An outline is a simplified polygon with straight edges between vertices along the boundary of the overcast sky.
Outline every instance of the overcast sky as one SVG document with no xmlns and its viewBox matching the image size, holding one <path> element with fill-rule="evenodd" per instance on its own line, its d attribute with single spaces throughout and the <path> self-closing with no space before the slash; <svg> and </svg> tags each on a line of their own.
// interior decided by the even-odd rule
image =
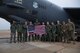
<svg viewBox="0 0 80 53">
<path fill-rule="evenodd" d="M 80 0 L 47 0 L 59 6 L 63 7 L 67 7 L 72 8 L 72 7 L 75 8 L 73 7 L 80 8 Z M 10 23 L 6 21 L 5 20 L 0 18 L 0 30 L 2 30 L 9 29 L 10 25 Z"/>
<path fill-rule="evenodd" d="M 64 7 L 71 7 L 69 8 L 74 7 L 80 8 L 80 0 L 47 0 L 59 6 Z"/>
<path fill-rule="evenodd" d="M 1 18 L 0 19 L 0 30 L 6 30 L 10 28 L 10 23 L 5 20 Z"/>
</svg>

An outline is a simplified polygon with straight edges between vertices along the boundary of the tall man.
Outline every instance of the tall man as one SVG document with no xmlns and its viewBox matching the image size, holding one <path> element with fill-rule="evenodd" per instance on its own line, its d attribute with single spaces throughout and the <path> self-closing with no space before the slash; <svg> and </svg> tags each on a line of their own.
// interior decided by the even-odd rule
<svg viewBox="0 0 80 53">
<path fill-rule="evenodd" d="M 40 38 L 39 39 L 39 34 L 35 34 L 35 40 L 39 40 Z M 35 25 L 35 26 L 40 25 L 40 23 L 37 18 Z"/>
<path fill-rule="evenodd" d="M 35 37 L 34 39 L 34 30 L 35 28 L 32 22 L 30 21 L 28 27 L 28 29 L 29 33 L 28 31 L 29 35 L 29 42 L 30 40 L 34 41 Z"/>
<path fill-rule="evenodd" d="M 52 41 L 54 41 L 55 43 L 56 37 L 56 26 L 52 21 L 51 25 L 52 29 L 51 27 L 52 39 L 51 37 Z"/>
<path fill-rule="evenodd" d="M 46 33 L 47 33 L 46 37 L 46 41 L 50 41 L 51 43 L 51 26 L 49 22 L 47 22 L 46 29 Z"/>
<path fill-rule="evenodd" d="M 18 42 L 22 42 L 22 39 L 23 27 L 21 23 L 21 22 L 17 24 L 17 40 Z"/>
<path fill-rule="evenodd" d="M 27 34 L 28 36 L 27 31 L 28 25 L 27 20 L 23 26 L 23 41 L 26 42 L 27 42 Z"/>
<path fill-rule="evenodd" d="M 68 38 L 66 37 L 68 37 L 67 33 L 67 29 L 68 29 L 66 24 L 63 20 L 62 24 L 61 29 L 62 27 L 62 36 L 63 34 L 62 39 L 63 42 L 68 42 Z"/>
<path fill-rule="evenodd" d="M 41 39 L 41 41 L 46 41 L 46 35 L 44 34 L 42 34 Z M 42 25 L 45 26 L 45 22 L 42 22 Z"/>
<path fill-rule="evenodd" d="M 16 22 L 14 20 L 13 23 L 12 23 L 10 28 L 11 32 L 10 44 L 11 42 L 12 44 L 12 40 L 13 40 L 15 44 L 16 42 Z"/>
<path fill-rule="evenodd" d="M 61 26 L 60 21 L 57 21 L 57 41 L 61 42 L 62 41 L 62 37 Z"/>
<path fill-rule="evenodd" d="M 75 24 L 73 22 L 72 23 L 70 19 L 68 19 L 67 28 L 68 26 L 68 33 L 69 37 L 68 35 L 69 41 L 71 38 L 74 42 L 76 40 L 74 39 L 75 37 L 75 32 L 74 34 L 75 30 Z"/>
</svg>

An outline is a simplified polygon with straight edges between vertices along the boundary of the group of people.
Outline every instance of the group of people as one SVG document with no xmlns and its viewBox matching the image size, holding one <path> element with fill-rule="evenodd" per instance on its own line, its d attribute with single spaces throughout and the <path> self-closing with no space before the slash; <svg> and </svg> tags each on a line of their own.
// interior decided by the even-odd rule
<svg viewBox="0 0 80 53">
<path fill-rule="evenodd" d="M 23 24 L 20 23 L 16 24 L 16 21 L 12 21 L 14 22 L 12 23 L 10 28 L 11 32 L 11 34 L 10 43 L 14 42 L 15 44 L 17 40 L 17 42 L 21 42 L 34 41 L 41 41 L 48 42 L 46 41 L 51 42 L 63 42 L 68 43 L 72 41 L 75 41 L 75 24 L 72 22 L 71 21 L 69 18 L 67 24 L 64 20 L 61 25 L 60 21 L 57 21 L 57 24 L 54 24 L 54 22 L 49 23 L 51 22 L 45 22 L 47 23 L 43 22 L 41 23 L 37 22 L 34 24 L 31 22 L 28 23 L 27 21 Z M 45 25 L 45 29 L 46 33 L 45 34 L 39 35 L 32 33 L 33 34 L 29 36 L 28 32 L 27 34 L 28 26 L 30 25 Z M 17 35 L 16 36 L 16 34 L 17 34 Z"/>
</svg>

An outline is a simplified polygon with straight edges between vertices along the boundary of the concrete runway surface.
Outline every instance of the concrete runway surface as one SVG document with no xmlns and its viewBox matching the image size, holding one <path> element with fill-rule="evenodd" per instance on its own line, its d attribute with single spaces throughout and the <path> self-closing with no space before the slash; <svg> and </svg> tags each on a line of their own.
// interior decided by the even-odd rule
<svg viewBox="0 0 80 53">
<path fill-rule="evenodd" d="M 55 42 L 57 43 L 42 42 L 38 41 L 33 42 L 19 43 L 9 43 L 10 33 L 10 31 L 8 30 L 4 30 L 6 31 L 0 31 L 0 53 L 80 53 L 80 42 L 76 42 L 76 44 L 75 45 L 71 43 L 70 44 L 64 43 Z M 5 40 L 5 38 L 6 38 L 6 39 Z"/>
<path fill-rule="evenodd" d="M 44 42 L 36 41 L 37 42 L 32 42 L 18 43 L 9 43 L 9 39 L 0 39 L 0 53 L 80 53 L 80 42 L 76 42 L 76 44 L 75 45 L 71 43 L 70 44 L 64 43 L 55 42 L 57 43 Z"/>
</svg>

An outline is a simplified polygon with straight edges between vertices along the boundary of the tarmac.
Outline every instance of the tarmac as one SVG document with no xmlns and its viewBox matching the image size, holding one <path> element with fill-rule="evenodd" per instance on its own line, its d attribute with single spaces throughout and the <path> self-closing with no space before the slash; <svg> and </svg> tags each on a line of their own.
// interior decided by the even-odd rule
<svg viewBox="0 0 80 53">
<path fill-rule="evenodd" d="M 80 53 L 80 42 L 76 42 L 76 44 L 68 43 L 70 44 L 66 43 L 56 42 L 55 43 L 53 42 L 44 42 L 36 41 L 32 42 L 18 43 L 19 42 L 15 43 L 9 43 L 10 41 L 9 37 L 10 39 L 10 31 L 0 31 L 0 53 Z"/>
<path fill-rule="evenodd" d="M 70 44 L 67 43 L 55 42 L 56 43 L 52 42 L 42 42 L 38 41 L 32 42 L 18 43 L 9 43 L 9 39 L 7 38 L 5 39 L 0 39 L 0 53 L 80 53 L 80 42 L 76 42 L 76 44 L 68 43 Z"/>
</svg>

